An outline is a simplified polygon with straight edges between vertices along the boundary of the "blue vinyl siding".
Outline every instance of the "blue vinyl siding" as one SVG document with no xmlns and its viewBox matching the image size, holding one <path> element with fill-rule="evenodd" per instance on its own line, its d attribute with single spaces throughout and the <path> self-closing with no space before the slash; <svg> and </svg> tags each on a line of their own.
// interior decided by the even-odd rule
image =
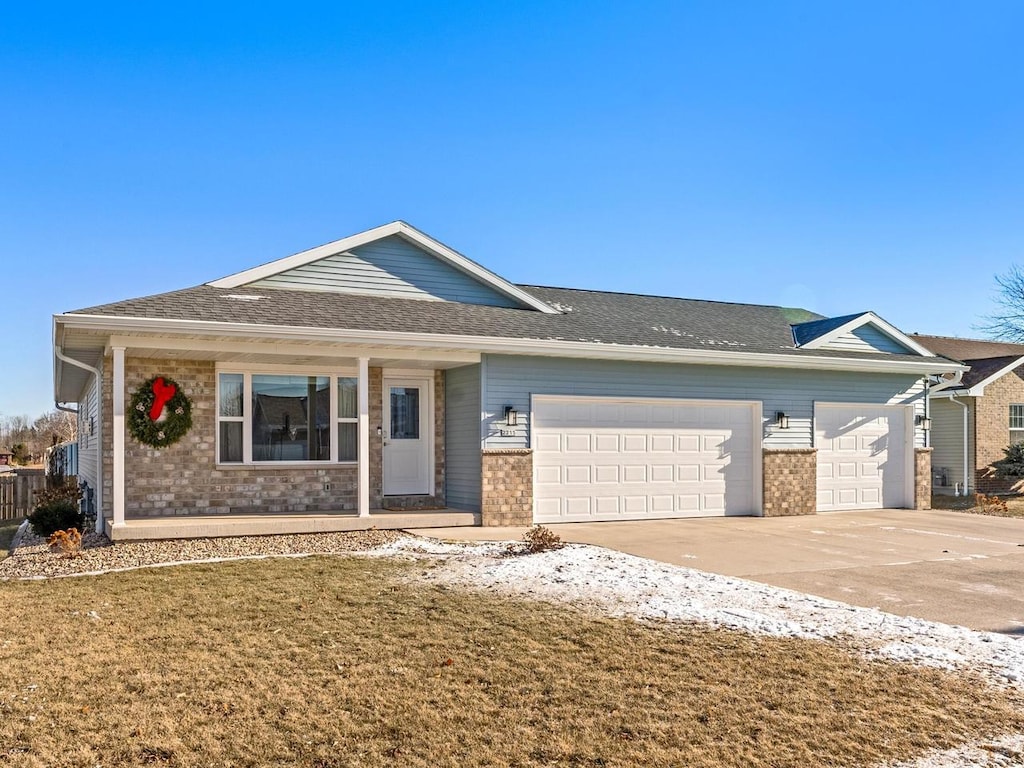
<svg viewBox="0 0 1024 768">
<path fill-rule="evenodd" d="M 518 307 L 516 302 L 398 236 L 392 236 L 341 254 L 337 254 L 253 283 L 251 287 L 291 289 L 381 295 L 402 298 L 448 301 L 495 306 Z"/>
<path fill-rule="evenodd" d="M 481 450 L 480 427 L 481 401 L 481 365 L 472 365 L 445 371 L 445 421 L 446 499 L 448 507 L 475 512 L 481 511 Z"/>
<path fill-rule="evenodd" d="M 543 394 L 743 400 L 763 401 L 764 447 L 812 447 L 813 402 L 900 404 L 914 404 L 916 414 L 924 414 L 924 388 L 920 377 L 912 375 L 690 365 L 488 355 L 484 359 L 484 396 L 483 433 L 485 448 L 517 448 L 530 446 L 529 423 L 532 394 Z M 520 412 L 519 422 L 512 435 L 502 436 L 504 405 L 512 405 Z M 773 430 L 776 411 L 789 415 L 789 430 Z M 915 429 L 915 445 L 923 446 L 923 431 Z"/>
<path fill-rule="evenodd" d="M 914 354 L 914 352 L 896 341 L 872 325 L 864 325 L 835 339 L 822 347 L 823 349 L 866 352 L 880 352 L 896 354 Z"/>
</svg>

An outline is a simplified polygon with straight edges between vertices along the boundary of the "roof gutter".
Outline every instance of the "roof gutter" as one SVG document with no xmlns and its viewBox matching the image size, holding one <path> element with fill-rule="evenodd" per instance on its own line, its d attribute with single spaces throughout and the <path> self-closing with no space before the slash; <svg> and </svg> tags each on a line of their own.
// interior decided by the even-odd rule
<svg viewBox="0 0 1024 768">
<path fill-rule="evenodd" d="M 471 336 L 467 335 L 318 328 L 203 321 L 76 314 L 55 315 L 55 323 L 62 326 L 84 330 L 130 333 L 169 333 L 211 336 L 236 336 L 243 335 L 271 340 L 316 341 L 335 344 L 394 345 L 423 348 L 450 348 L 496 354 L 510 354 L 741 366 L 922 374 L 966 371 L 969 367 L 932 358 L 898 361 L 789 355 L 785 354 L 672 348 L 611 344 L 596 342 Z"/>
</svg>

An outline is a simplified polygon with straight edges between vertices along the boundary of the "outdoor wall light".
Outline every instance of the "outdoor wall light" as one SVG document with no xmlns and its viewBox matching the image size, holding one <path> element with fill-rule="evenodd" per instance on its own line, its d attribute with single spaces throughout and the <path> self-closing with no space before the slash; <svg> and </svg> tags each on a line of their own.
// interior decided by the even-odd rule
<svg viewBox="0 0 1024 768">
<path fill-rule="evenodd" d="M 382 437 L 382 426 L 378 426 L 376 429 L 376 433 L 378 437 Z"/>
<path fill-rule="evenodd" d="M 518 413 L 513 405 L 506 405 L 504 408 L 504 412 L 505 422 L 507 426 L 516 426 L 518 423 Z"/>
<path fill-rule="evenodd" d="M 779 429 L 789 429 L 789 418 L 784 412 L 778 411 L 776 414 L 776 424 Z"/>
<path fill-rule="evenodd" d="M 927 431 L 931 429 L 932 425 L 932 419 L 926 416 L 918 415 L 916 418 L 917 424 L 921 429 Z"/>
</svg>

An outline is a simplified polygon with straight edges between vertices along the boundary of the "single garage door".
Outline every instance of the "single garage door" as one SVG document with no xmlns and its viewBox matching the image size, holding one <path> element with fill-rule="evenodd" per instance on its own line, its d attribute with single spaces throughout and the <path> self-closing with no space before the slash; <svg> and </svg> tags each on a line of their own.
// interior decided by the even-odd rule
<svg viewBox="0 0 1024 768">
<path fill-rule="evenodd" d="M 912 507 L 909 463 L 912 458 L 911 410 L 904 406 L 815 403 L 815 444 L 817 448 L 817 507 L 818 511 Z"/>
<path fill-rule="evenodd" d="M 760 403 L 745 402 L 534 396 L 532 404 L 534 464 L 535 521 L 542 522 L 598 521 L 757 514 L 760 510 L 760 456 L 759 445 Z"/>
</svg>

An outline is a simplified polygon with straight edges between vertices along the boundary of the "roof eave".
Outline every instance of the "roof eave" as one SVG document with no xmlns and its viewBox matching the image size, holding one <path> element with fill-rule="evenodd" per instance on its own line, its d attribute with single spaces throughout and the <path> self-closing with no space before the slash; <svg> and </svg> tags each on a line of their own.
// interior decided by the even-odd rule
<svg viewBox="0 0 1024 768">
<path fill-rule="evenodd" d="M 774 353 L 689 349 L 612 344 L 596 342 L 402 332 L 229 323 L 221 322 L 76 314 L 55 315 L 55 323 L 80 329 L 114 333 L 155 333 L 259 337 L 278 340 L 309 341 L 321 340 L 336 343 L 401 345 L 411 347 L 444 347 L 484 353 L 549 356 L 762 367 L 793 368 L 871 372 L 912 372 L 921 375 L 969 370 L 965 366 L 931 357 L 918 360 L 904 360 L 806 356 Z"/>
</svg>

